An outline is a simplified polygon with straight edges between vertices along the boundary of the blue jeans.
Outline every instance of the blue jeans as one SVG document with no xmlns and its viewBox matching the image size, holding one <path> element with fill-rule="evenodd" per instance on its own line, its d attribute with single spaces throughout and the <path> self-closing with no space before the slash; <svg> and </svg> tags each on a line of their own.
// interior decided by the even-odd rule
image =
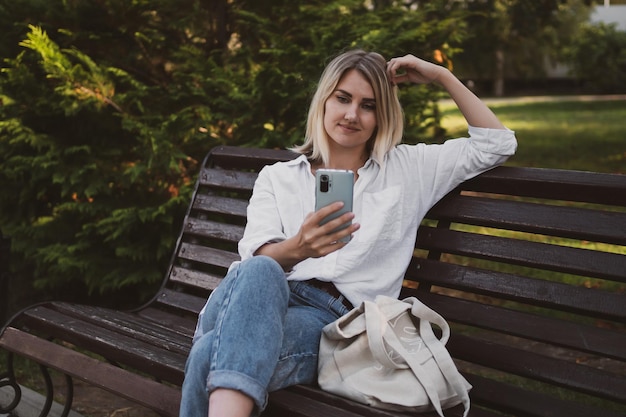
<svg viewBox="0 0 626 417">
<path fill-rule="evenodd" d="M 266 407 L 268 393 L 291 385 L 316 383 L 317 374 L 317 359 L 322 328 L 349 311 L 340 300 L 304 282 L 288 282 L 280 265 L 270 257 L 258 256 L 247 260 L 234 267 L 214 291 L 206 305 L 205 313 L 198 324 L 203 334 L 193 345 L 187 361 L 183 386 L 180 413 L 181 417 L 208 416 L 208 394 L 219 387 L 237 390 L 251 397 L 255 404 L 255 416 Z"/>
</svg>

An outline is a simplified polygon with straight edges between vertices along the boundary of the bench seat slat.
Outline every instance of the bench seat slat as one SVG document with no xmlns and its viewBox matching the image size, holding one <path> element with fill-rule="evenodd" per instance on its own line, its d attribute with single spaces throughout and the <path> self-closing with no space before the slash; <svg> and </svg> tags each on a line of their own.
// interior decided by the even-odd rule
<svg viewBox="0 0 626 417">
<path fill-rule="evenodd" d="M 605 318 L 622 322 L 626 319 L 626 305 L 623 294 L 589 288 L 579 287 L 561 283 L 541 280 L 446 263 L 425 259 L 415 259 L 411 262 L 406 278 L 419 282 L 465 291 L 492 296 L 515 301 L 573 312 L 600 318 Z"/>
<path fill-rule="evenodd" d="M 319 403 L 329 404 L 338 408 L 348 410 L 355 413 L 360 416 L 366 415 L 372 417 L 396 417 L 399 415 L 405 416 L 434 417 L 438 416 L 436 412 L 414 413 L 400 413 L 393 411 L 370 407 L 342 397 L 337 396 L 308 385 L 296 385 L 286 389 L 286 391 L 300 394 L 303 398 L 307 398 L 315 400 Z M 462 417 L 463 411 L 462 406 L 448 408 L 445 412 L 445 417 Z M 479 417 L 487 416 L 491 417 L 494 415 L 490 413 L 485 415 L 477 411 L 475 414 L 473 409 L 471 417 Z"/>
<path fill-rule="evenodd" d="M 296 393 L 291 390 L 283 390 L 272 393 L 269 398 L 269 406 L 266 412 L 276 417 L 312 417 L 320 415 L 338 417 L 359 417 L 363 414 L 356 413 L 327 404 L 317 402 Z"/>
<path fill-rule="evenodd" d="M 170 351 L 180 353 L 185 355 L 188 354 L 190 341 L 187 332 L 181 334 L 176 329 L 170 328 L 158 322 L 149 321 L 136 315 L 100 307 L 65 303 L 57 303 L 55 302 L 48 305 L 58 312 L 77 319 L 115 332 Z"/>
<path fill-rule="evenodd" d="M 439 313 L 450 322 L 455 322 L 501 333 L 546 343 L 565 348 L 618 360 L 626 361 L 626 334 L 589 325 L 508 309 L 500 307 L 423 291 L 416 293 L 420 300 Z"/>
<path fill-rule="evenodd" d="M 586 276 L 596 278 L 626 282 L 626 278 L 623 272 L 626 268 L 626 256 L 620 254 L 603 252 L 593 250 L 555 245 L 545 243 L 500 237 L 425 226 L 420 226 L 417 248 L 438 251 L 452 254 L 502 262 L 517 265 Z"/>
<path fill-rule="evenodd" d="M 172 329 L 181 335 L 185 335 L 191 339 L 197 320 L 197 314 L 187 315 L 183 316 L 178 314 L 173 314 L 170 312 L 155 308 L 157 306 L 149 306 L 151 307 L 146 307 L 134 313 L 138 316 L 153 322 L 158 322 L 165 326 Z"/>
<path fill-rule="evenodd" d="M 83 381 L 133 401 L 158 412 L 159 415 L 170 417 L 178 416 L 181 393 L 178 389 L 104 362 L 9 326 L 4 333 L 0 343 L 1 347 L 35 361 L 48 367 L 78 378 Z"/>
<path fill-rule="evenodd" d="M 186 359 L 186 355 L 172 352 L 113 331 L 99 327 L 76 318 L 65 315 L 43 306 L 38 306 L 26 311 L 21 319 L 29 328 L 45 333 L 52 337 L 68 342 L 85 349 L 96 352 L 111 361 L 122 364 L 152 375 L 156 378 L 176 384 L 182 384 L 184 366 Z"/>
<path fill-rule="evenodd" d="M 53 318 L 61 321 L 69 329 L 73 329 L 75 325 L 78 330 L 100 328 L 109 335 L 113 335 L 110 342 L 119 340 L 123 343 L 134 339 L 148 351 L 166 351 L 174 354 L 187 355 L 190 347 L 190 337 L 175 330 L 141 318 L 140 316 L 102 308 L 64 303 L 48 303 L 27 314 L 27 320 L 37 319 L 45 323 Z M 45 321 L 40 320 L 45 316 Z M 146 331 L 141 332 L 142 328 Z"/>
<path fill-rule="evenodd" d="M 577 207 L 566 207 L 479 197 L 473 196 L 455 195 L 442 200 L 430 211 L 429 218 L 467 224 L 532 233 L 596 242 L 601 242 L 619 245 L 626 245 L 626 237 L 623 232 L 626 228 L 626 213 L 595 210 Z M 594 227 L 589 227 L 590 219 L 593 219 Z"/>
</svg>

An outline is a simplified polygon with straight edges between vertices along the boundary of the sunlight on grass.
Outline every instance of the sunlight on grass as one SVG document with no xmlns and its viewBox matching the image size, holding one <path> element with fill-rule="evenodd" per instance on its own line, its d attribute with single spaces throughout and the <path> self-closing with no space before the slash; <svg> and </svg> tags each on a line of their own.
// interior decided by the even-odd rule
<svg viewBox="0 0 626 417">
<path fill-rule="evenodd" d="M 626 174 L 626 101 L 568 101 L 566 102 L 545 102 L 506 104 L 495 104 L 489 105 L 508 128 L 515 130 L 519 143 L 517 154 L 507 162 L 508 165 L 549 168 L 555 168 Z M 440 105 L 442 113 L 442 125 L 446 130 L 446 138 L 465 136 L 467 128 L 463 117 L 453 104 Z"/>
</svg>

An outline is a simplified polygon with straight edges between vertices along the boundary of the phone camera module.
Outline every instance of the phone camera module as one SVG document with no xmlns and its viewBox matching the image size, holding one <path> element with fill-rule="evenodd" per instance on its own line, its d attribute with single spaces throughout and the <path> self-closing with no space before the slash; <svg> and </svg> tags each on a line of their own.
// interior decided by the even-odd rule
<svg viewBox="0 0 626 417">
<path fill-rule="evenodd" d="M 320 176 L 320 191 L 323 192 L 328 192 L 329 188 L 329 176 L 325 174 Z"/>
</svg>

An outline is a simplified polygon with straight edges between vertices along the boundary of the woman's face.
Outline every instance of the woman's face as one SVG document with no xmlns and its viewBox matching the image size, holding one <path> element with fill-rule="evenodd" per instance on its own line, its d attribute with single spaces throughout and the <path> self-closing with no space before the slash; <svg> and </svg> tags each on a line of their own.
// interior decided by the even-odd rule
<svg viewBox="0 0 626 417">
<path fill-rule="evenodd" d="M 367 142 L 373 135 L 377 126 L 376 113 L 376 104 L 372 86 L 358 70 L 349 70 L 342 77 L 337 86 L 325 103 L 324 126 L 329 138 L 330 151 L 339 150 L 353 150 L 359 152 L 364 152 Z"/>
</svg>

